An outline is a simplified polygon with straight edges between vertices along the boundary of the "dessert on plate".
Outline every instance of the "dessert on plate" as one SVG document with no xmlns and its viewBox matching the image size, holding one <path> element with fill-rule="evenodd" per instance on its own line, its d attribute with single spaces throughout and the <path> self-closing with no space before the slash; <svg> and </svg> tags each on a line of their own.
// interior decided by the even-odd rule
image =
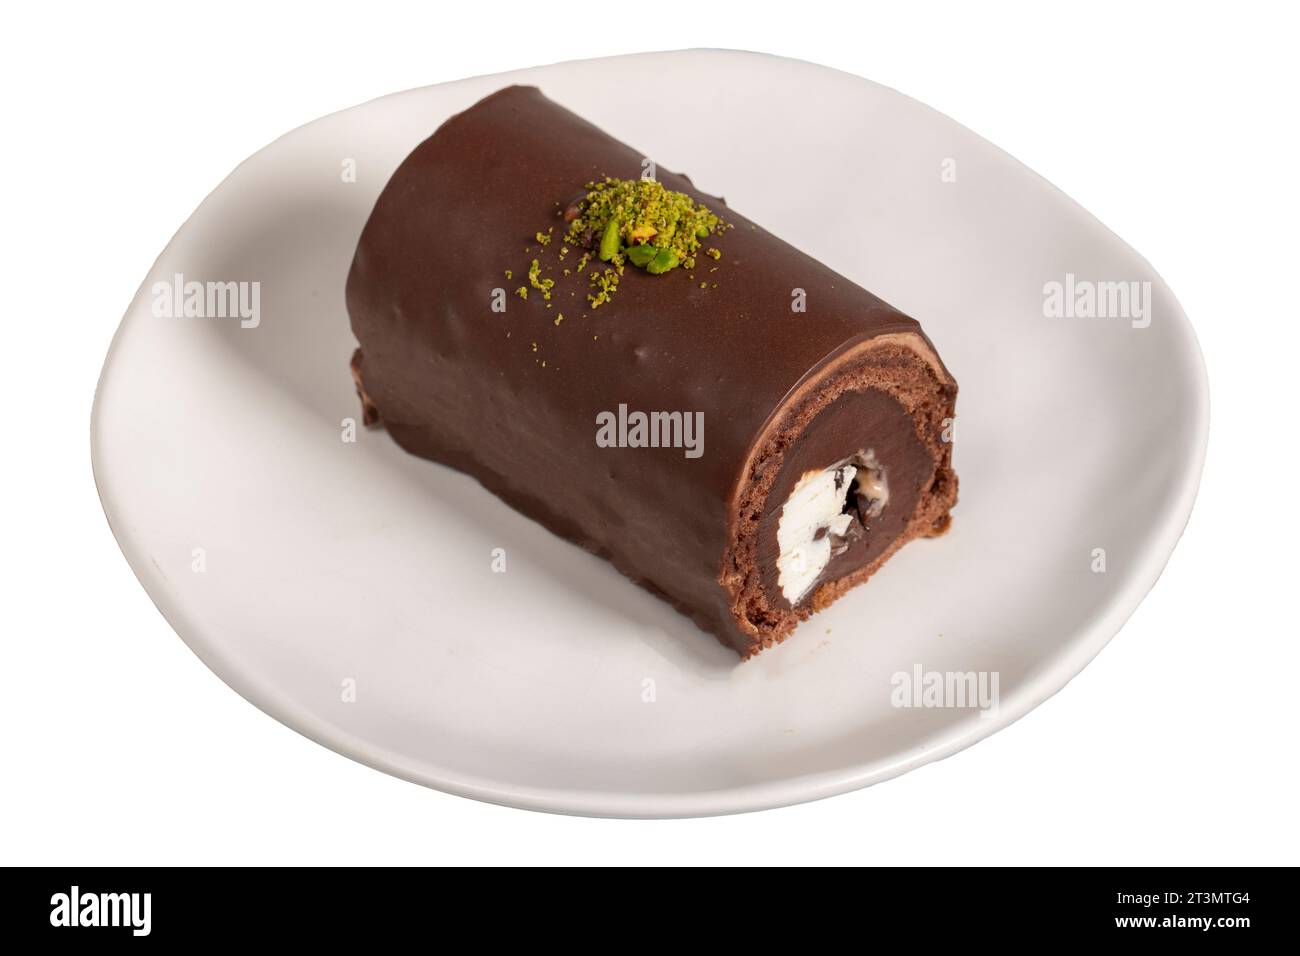
<svg viewBox="0 0 1300 956">
<path fill-rule="evenodd" d="M 802 620 L 865 580 L 907 541 L 945 532 L 958 491 L 950 456 L 957 385 L 917 322 L 733 210 L 531 88 L 511 85 L 446 121 L 402 162 L 384 189 L 362 233 L 347 282 L 347 306 L 358 343 L 351 365 L 368 423 L 380 423 L 405 450 L 471 474 L 507 504 L 611 564 L 669 602 L 746 659 L 786 638 Z"/>
</svg>

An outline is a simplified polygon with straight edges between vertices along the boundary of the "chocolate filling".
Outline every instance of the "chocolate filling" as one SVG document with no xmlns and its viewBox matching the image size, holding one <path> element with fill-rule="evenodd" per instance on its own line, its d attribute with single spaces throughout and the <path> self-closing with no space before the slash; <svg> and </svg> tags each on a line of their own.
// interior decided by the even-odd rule
<svg viewBox="0 0 1300 956">
<path fill-rule="evenodd" d="M 760 521 L 758 551 L 762 587 L 769 601 L 784 610 L 793 607 L 781 592 L 776 569 L 779 552 L 777 531 L 784 503 L 805 473 L 831 468 L 850 462 L 859 465 L 859 473 L 844 490 L 843 512 L 855 515 L 844 537 L 833 541 L 831 560 L 796 605 L 811 604 L 820 586 L 871 564 L 903 532 L 911 518 L 923 489 L 932 481 L 935 471 L 933 457 L 917 435 L 911 418 L 899 400 L 878 388 L 846 393 L 829 405 L 794 440 L 768 496 L 769 505 Z M 888 482 L 887 505 L 865 492 L 873 462 Z M 845 449 L 869 449 L 871 458 L 856 452 L 846 457 Z"/>
</svg>

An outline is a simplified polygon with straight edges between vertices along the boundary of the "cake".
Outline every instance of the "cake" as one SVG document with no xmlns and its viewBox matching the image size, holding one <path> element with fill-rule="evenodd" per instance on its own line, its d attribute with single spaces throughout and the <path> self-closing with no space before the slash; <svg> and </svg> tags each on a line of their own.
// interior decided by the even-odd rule
<svg viewBox="0 0 1300 956">
<path fill-rule="evenodd" d="M 769 232 L 532 88 L 511 85 L 447 120 L 402 162 L 384 188 L 361 235 L 345 290 L 357 348 L 351 367 L 368 422 L 383 426 L 402 449 L 470 474 L 504 503 L 610 563 L 746 658 L 783 641 L 805 619 L 872 575 L 901 545 L 946 531 L 958 491 L 951 459 L 957 385 L 916 321 Z"/>
</svg>

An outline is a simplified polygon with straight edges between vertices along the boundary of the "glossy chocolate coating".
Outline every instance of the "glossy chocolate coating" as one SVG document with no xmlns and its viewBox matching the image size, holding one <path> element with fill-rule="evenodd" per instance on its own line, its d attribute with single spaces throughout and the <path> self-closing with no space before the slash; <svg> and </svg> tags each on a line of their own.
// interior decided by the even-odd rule
<svg viewBox="0 0 1300 956">
<path fill-rule="evenodd" d="M 466 471 L 519 510 L 609 561 L 741 650 L 749 639 L 735 631 L 732 599 L 719 582 L 723 555 L 734 538 L 747 462 L 761 433 L 809 374 L 856 344 L 885 333 L 920 333 L 916 321 L 699 191 L 683 176 L 658 168 L 658 180 L 717 211 L 735 227 L 708 241 L 723 253 L 720 263 L 701 257 L 694 280 L 684 267 L 656 277 L 629 266 L 613 301 L 593 311 L 586 302 L 586 278 L 547 271 L 557 281 L 549 310 L 534 289 L 526 302 L 514 295 L 533 257 L 554 266 L 554 245 L 542 254 L 532 236 L 552 226 L 558 244 L 564 207 L 593 179 L 640 177 L 643 156 L 529 87 L 508 87 L 448 120 L 401 164 L 382 193 L 360 239 L 347 285 L 347 304 L 362 351 L 361 378 L 386 427 L 404 449 Z M 632 410 L 704 412 L 703 457 L 689 459 L 680 448 L 602 448 L 596 444 L 597 414 L 617 410 L 621 402 Z M 807 313 L 791 312 L 793 289 L 807 290 Z M 507 290 L 507 312 L 492 312 L 493 289 Z M 857 449 L 840 449 L 824 465 Z"/>
</svg>

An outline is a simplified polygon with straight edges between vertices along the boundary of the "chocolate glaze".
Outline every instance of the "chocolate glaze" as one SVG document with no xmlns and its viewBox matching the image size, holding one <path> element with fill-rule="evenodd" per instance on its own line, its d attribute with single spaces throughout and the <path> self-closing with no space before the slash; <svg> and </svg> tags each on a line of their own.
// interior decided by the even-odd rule
<svg viewBox="0 0 1300 956">
<path fill-rule="evenodd" d="M 745 655 L 770 642 L 773 632 L 740 606 L 762 600 L 742 544 L 754 532 L 741 510 L 769 465 L 781 461 L 781 430 L 831 365 L 888 340 L 949 408 L 956 389 L 914 320 L 695 189 L 686 177 L 658 168 L 659 181 L 719 211 L 735 227 L 709 242 L 724 253 L 716 273 L 699 266 L 694 280 L 683 267 L 659 277 L 628 267 L 614 300 L 594 311 L 586 304 L 586 279 L 545 272 L 557 282 L 549 310 L 535 290 L 526 302 L 513 295 L 533 257 L 553 265 L 553 254 L 540 255 L 532 235 L 553 225 L 558 242 L 564 208 L 593 178 L 639 178 L 643 156 L 528 87 L 508 87 L 448 120 L 401 164 L 382 193 L 361 236 L 347 284 L 347 305 L 361 349 L 356 365 L 360 388 L 402 448 L 470 473 L 512 506 L 609 561 Z M 901 484 L 889 508 L 903 517 L 907 489 L 948 461 L 931 440 L 924 464 L 915 449 L 923 429 L 893 397 L 868 394 L 836 404 L 825 420 L 827 435 L 797 442 L 793 467 L 822 467 L 865 446 L 899 457 L 884 463 Z M 597 414 L 616 411 L 620 403 L 639 411 L 704 412 L 704 456 L 691 460 L 678 448 L 603 448 L 596 445 Z M 792 289 L 807 290 L 807 313 L 791 313 Z M 507 290 L 507 312 L 490 310 L 496 288 Z M 777 639 L 795 625 L 778 612 Z M 765 530 L 784 497 L 763 513 Z M 848 447 L 832 448 L 840 434 L 853 435 Z M 703 276 L 718 288 L 699 289 Z"/>
</svg>

